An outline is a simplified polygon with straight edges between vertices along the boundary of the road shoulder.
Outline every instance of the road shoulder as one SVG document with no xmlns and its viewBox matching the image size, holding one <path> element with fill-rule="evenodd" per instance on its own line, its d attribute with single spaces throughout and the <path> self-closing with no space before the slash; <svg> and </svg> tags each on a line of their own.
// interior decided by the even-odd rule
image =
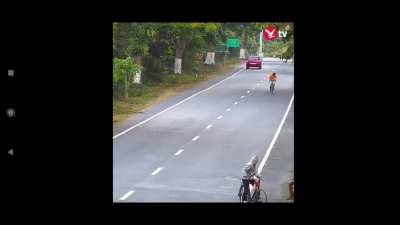
<svg viewBox="0 0 400 225">
<path fill-rule="evenodd" d="M 263 187 L 267 193 L 270 202 L 288 202 L 289 192 L 289 182 L 294 176 L 294 120 L 293 105 L 292 105 L 285 122 L 275 144 L 263 169 L 261 175 L 264 179 L 263 183 Z"/>
</svg>

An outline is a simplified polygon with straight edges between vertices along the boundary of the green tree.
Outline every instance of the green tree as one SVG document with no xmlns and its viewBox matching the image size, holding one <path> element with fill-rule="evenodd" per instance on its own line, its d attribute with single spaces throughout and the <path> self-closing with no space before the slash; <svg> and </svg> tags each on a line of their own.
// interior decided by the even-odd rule
<svg viewBox="0 0 400 225">
<path fill-rule="evenodd" d="M 134 64 L 132 59 L 130 58 L 132 57 L 127 57 L 126 59 L 122 59 L 114 58 L 113 63 L 113 88 L 116 92 L 117 98 L 121 91 L 121 89 L 123 89 L 124 97 L 126 100 L 128 97 L 128 92 L 129 84 L 132 83 L 133 78 L 134 74 L 138 72 L 140 70 L 140 66 L 136 64 Z"/>
<path fill-rule="evenodd" d="M 188 23 L 184 24 L 180 24 L 179 29 L 184 29 L 179 32 L 172 32 L 175 37 L 176 45 L 174 45 L 176 48 L 175 64 L 174 73 L 180 73 L 179 66 L 186 70 L 190 70 L 194 72 L 198 71 L 203 57 L 204 51 L 215 53 L 216 46 L 220 41 L 220 31 L 221 27 L 220 23 Z M 185 62 L 183 65 L 179 65 L 178 61 Z M 173 28 L 177 28 L 176 24 L 172 24 L 176 27 Z M 181 35 L 183 31 L 185 35 Z M 179 44 L 184 44 L 184 49 L 183 46 Z"/>
<path fill-rule="evenodd" d="M 204 33 L 204 38 L 207 44 L 207 50 L 211 52 L 214 52 L 215 50 L 216 44 L 221 41 L 221 34 L 220 36 L 221 24 L 219 23 L 204 23 L 203 26 L 205 34 Z"/>
<path fill-rule="evenodd" d="M 133 57 L 136 64 L 142 65 L 142 57 L 147 56 L 149 49 L 149 45 L 151 45 L 154 39 L 157 34 L 157 26 L 153 23 L 113 23 L 114 34 L 114 47 L 115 45 L 114 57 L 120 58 Z"/>
<path fill-rule="evenodd" d="M 157 28 L 157 35 L 154 37 L 154 41 L 150 44 L 149 49 L 149 54 L 145 57 L 144 62 L 145 69 L 144 71 L 146 75 L 145 78 L 150 80 L 161 81 L 162 79 L 163 73 L 173 73 L 173 65 L 175 57 L 175 52 L 174 43 L 171 31 L 171 24 L 165 23 L 156 23 L 155 25 Z"/>
<path fill-rule="evenodd" d="M 177 74 L 181 74 L 182 72 L 182 58 L 187 46 L 194 40 L 195 40 L 196 36 L 201 34 L 202 25 L 199 23 L 173 23 L 169 25 L 170 29 L 170 33 L 173 40 L 174 45 L 175 49 L 175 56 L 174 73 Z"/>
<path fill-rule="evenodd" d="M 247 52 L 249 47 L 251 48 L 251 52 L 254 52 L 254 49 L 256 45 L 256 43 L 258 39 L 258 35 L 261 30 L 257 25 L 257 23 L 223 23 L 221 26 L 223 31 L 222 36 L 224 40 L 225 43 L 228 38 L 239 38 L 241 41 L 241 48 L 245 53 L 247 56 L 248 54 Z"/>
</svg>

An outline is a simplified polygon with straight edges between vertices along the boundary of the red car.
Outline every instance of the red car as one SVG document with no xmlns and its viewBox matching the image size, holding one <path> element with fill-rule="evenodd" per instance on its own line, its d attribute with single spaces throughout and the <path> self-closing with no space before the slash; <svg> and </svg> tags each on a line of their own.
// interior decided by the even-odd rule
<svg viewBox="0 0 400 225">
<path fill-rule="evenodd" d="M 262 67 L 262 60 L 261 58 L 257 56 L 252 56 L 254 57 L 249 57 L 246 62 L 246 69 L 248 69 L 252 67 L 257 67 L 259 69 L 263 68 Z"/>
</svg>

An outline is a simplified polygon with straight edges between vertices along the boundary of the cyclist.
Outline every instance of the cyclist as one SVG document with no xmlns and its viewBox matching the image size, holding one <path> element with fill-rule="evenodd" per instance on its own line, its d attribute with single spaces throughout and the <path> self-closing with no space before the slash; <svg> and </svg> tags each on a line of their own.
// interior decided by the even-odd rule
<svg viewBox="0 0 400 225">
<path fill-rule="evenodd" d="M 249 162 L 247 163 L 243 169 L 243 172 L 244 174 L 242 178 L 242 184 L 244 189 L 243 196 L 243 201 L 246 202 L 249 200 L 247 198 L 250 193 L 250 184 L 254 184 L 257 174 L 257 171 L 256 166 L 258 162 L 258 158 L 257 156 L 253 156 Z"/>
<path fill-rule="evenodd" d="M 277 78 L 276 72 L 273 71 L 268 77 L 268 78 L 270 82 L 274 82 L 278 79 Z"/>
<path fill-rule="evenodd" d="M 277 79 L 277 77 L 276 72 L 273 71 L 268 77 L 270 84 L 270 91 L 272 91 L 272 86 L 276 87 L 275 86 L 275 83 Z"/>
</svg>

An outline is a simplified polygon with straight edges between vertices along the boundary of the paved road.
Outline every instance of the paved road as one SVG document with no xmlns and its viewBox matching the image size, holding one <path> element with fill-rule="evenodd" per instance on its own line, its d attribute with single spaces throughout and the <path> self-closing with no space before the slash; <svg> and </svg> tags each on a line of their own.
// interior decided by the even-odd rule
<svg viewBox="0 0 400 225">
<path fill-rule="evenodd" d="M 141 119 L 149 118 L 153 115 L 157 116 L 121 135 L 115 136 L 131 125 L 132 120 L 114 129 L 113 146 L 113 202 L 237 202 L 237 193 L 240 183 L 241 169 L 254 153 L 263 158 L 278 128 L 292 98 L 294 85 L 293 64 L 286 64 L 279 62 L 264 62 L 262 70 L 242 70 L 202 92 L 186 100 L 187 93 L 154 107 L 160 111 L 172 106 L 169 110 L 159 113 L 155 112 L 151 115 L 142 115 Z M 272 201 L 285 201 L 287 188 L 285 183 L 292 174 L 293 168 L 293 111 L 292 108 L 261 173 L 265 179 L 264 187 Z M 265 74 L 273 69 L 278 73 L 278 81 L 276 87 L 276 95 L 272 96 L 266 91 Z"/>
<path fill-rule="evenodd" d="M 289 179 L 294 178 L 294 126 L 293 109 L 294 105 L 292 105 L 287 117 L 276 141 L 273 147 L 266 163 L 260 175 L 264 178 L 263 188 L 268 191 L 269 202 L 285 202 L 288 198 L 288 191 Z"/>
</svg>

